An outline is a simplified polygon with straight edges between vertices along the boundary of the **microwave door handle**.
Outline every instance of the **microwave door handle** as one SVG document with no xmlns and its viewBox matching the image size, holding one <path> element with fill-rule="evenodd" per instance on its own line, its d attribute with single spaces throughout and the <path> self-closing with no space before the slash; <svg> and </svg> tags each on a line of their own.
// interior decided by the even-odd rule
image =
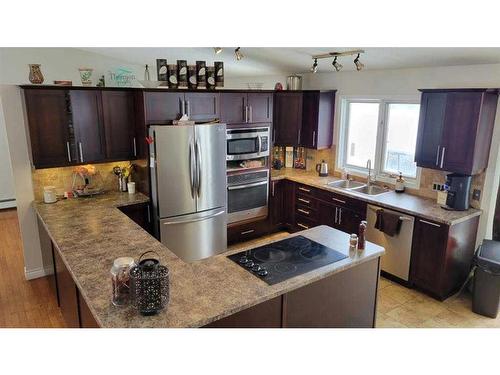
<svg viewBox="0 0 500 375">
<path fill-rule="evenodd" d="M 268 183 L 267 179 L 266 181 L 257 182 L 248 184 L 237 185 L 233 186 L 228 186 L 228 190 L 236 190 L 243 189 L 251 187 L 259 186 L 264 185 Z"/>
<path fill-rule="evenodd" d="M 260 136 L 258 136 L 258 153 L 261 153 L 262 151 L 262 137 Z"/>
</svg>

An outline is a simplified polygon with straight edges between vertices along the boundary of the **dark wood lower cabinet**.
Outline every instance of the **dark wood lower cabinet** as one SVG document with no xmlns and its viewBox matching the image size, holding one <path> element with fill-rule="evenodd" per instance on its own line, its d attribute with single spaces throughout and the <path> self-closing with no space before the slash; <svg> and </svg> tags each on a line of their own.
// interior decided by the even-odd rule
<svg viewBox="0 0 500 375">
<path fill-rule="evenodd" d="M 255 220 L 242 223 L 238 223 L 227 226 L 227 240 L 228 244 L 232 244 L 249 240 L 259 237 L 263 236 L 269 233 L 268 221 L 267 217 Z"/>
<path fill-rule="evenodd" d="M 68 328 L 79 328 L 80 326 L 79 318 L 78 295 L 77 287 L 76 286 L 71 275 L 62 260 L 57 250 L 54 249 L 55 268 L 56 274 L 60 309 L 64 319 Z"/>
<path fill-rule="evenodd" d="M 338 273 L 334 275 L 280 296 L 214 322 L 205 327 L 209 328 L 353 328 L 370 328 L 375 327 L 377 290 L 379 273 L 379 258 L 377 258 Z"/>
<path fill-rule="evenodd" d="M 100 328 L 97 322 L 94 318 L 84 299 L 78 291 L 79 312 L 80 328 Z"/>
<path fill-rule="evenodd" d="M 138 203 L 140 204 L 129 205 L 117 208 L 121 211 L 150 234 L 152 233 L 152 227 L 149 203 Z"/>
</svg>

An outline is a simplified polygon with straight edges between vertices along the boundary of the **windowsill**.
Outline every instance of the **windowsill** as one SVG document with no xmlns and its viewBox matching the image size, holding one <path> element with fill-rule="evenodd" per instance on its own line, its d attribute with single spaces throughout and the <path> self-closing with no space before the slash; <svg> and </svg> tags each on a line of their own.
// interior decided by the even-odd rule
<svg viewBox="0 0 500 375">
<path fill-rule="evenodd" d="M 375 178 L 372 182 L 377 182 L 390 184 L 395 186 L 396 178 L 394 177 L 390 177 L 385 174 L 381 174 L 374 176 L 372 173 L 372 179 Z M 405 187 L 412 189 L 420 189 L 420 171 L 418 168 L 417 173 L 417 177 L 413 179 L 405 178 Z M 362 178 L 368 180 L 368 173 L 360 170 L 352 169 L 346 169 L 348 174 L 357 177 Z M 342 170 L 336 169 L 335 172 L 342 174 Z"/>
</svg>

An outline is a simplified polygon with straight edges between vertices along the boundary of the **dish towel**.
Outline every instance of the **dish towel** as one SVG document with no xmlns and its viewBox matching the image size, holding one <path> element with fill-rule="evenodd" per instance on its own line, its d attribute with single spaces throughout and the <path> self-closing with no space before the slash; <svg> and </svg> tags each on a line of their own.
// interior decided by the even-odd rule
<svg viewBox="0 0 500 375">
<path fill-rule="evenodd" d="M 375 228 L 392 237 L 398 234 L 400 230 L 401 226 L 401 221 L 400 216 L 401 215 L 389 212 L 385 212 L 383 209 L 379 209 L 376 213 L 377 217 L 375 225 Z"/>
</svg>

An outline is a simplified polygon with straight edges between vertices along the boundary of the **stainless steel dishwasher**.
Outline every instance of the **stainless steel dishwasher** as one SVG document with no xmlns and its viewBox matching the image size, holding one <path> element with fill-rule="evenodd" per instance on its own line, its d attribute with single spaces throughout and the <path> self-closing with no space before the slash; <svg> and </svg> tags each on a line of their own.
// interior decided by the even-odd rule
<svg viewBox="0 0 500 375">
<path fill-rule="evenodd" d="M 367 205 L 367 226 L 366 239 L 385 248 L 385 254 L 381 259 L 381 269 L 386 272 L 399 278 L 405 281 L 409 281 L 409 276 L 411 253 L 413 233 L 414 223 L 414 217 L 395 211 L 372 205 Z M 379 209 L 400 215 L 401 223 L 401 227 L 399 233 L 392 237 L 387 235 L 375 228 L 376 218 L 376 213 Z"/>
</svg>

